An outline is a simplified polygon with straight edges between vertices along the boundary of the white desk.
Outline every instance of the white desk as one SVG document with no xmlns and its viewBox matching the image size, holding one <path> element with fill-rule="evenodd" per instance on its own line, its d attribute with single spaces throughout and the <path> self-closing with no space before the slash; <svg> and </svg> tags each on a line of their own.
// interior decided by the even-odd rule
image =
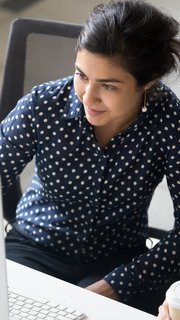
<svg viewBox="0 0 180 320">
<path fill-rule="evenodd" d="M 28 290 L 38 296 L 44 296 L 44 292 L 46 292 L 46 298 L 50 299 L 69 306 L 74 307 L 85 313 L 88 317 L 88 320 L 132 320 L 153 320 L 158 318 L 133 308 L 127 306 L 123 304 L 81 288 L 63 281 L 44 274 L 11 261 L 7 260 L 7 265 L 8 281 L 9 285 L 15 288 L 19 287 L 19 282 L 21 285 L 21 290 Z"/>
</svg>

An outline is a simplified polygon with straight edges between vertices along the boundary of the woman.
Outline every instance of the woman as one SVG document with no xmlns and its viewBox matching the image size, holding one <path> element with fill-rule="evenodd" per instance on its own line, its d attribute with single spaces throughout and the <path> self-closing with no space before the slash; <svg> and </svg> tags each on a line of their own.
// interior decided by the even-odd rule
<svg viewBox="0 0 180 320">
<path fill-rule="evenodd" d="M 0 164 L 4 192 L 31 159 L 35 156 L 36 166 L 31 185 L 20 200 L 16 213 L 16 218 L 6 239 L 7 257 L 11 259 L 114 299 L 156 314 L 167 286 L 179 276 L 179 233 L 178 134 L 179 100 L 171 90 L 158 80 L 174 70 L 179 59 L 180 44 L 178 38 L 179 25 L 174 19 L 166 16 L 153 7 L 142 1 L 113 1 L 106 5 L 100 5 L 92 11 L 78 39 L 74 77 L 53 81 L 33 88 L 32 92 L 20 100 L 15 108 L 1 124 L 0 146 L 2 154 L 2 160 Z M 146 248 L 147 230 L 147 212 L 154 190 L 166 174 L 175 210 L 175 226 L 159 244 L 150 250 Z"/>
</svg>

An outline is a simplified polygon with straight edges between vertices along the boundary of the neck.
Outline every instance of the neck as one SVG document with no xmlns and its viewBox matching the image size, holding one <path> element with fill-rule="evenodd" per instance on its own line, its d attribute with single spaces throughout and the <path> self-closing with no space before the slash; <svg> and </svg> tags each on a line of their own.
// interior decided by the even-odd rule
<svg viewBox="0 0 180 320">
<path fill-rule="evenodd" d="M 99 145 L 102 149 L 109 143 L 109 141 L 119 133 L 123 132 L 124 131 L 134 122 L 138 115 L 139 111 L 137 113 L 133 115 L 134 116 L 130 118 L 120 122 L 114 123 L 109 123 L 106 125 L 102 126 L 98 126 L 94 127 L 94 130 L 97 141 Z"/>
</svg>

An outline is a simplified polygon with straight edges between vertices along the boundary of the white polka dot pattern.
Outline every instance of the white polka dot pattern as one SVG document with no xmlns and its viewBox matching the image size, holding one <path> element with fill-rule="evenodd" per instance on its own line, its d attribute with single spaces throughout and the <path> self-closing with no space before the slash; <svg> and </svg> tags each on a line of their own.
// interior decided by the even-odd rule
<svg viewBox="0 0 180 320">
<path fill-rule="evenodd" d="M 160 83 L 159 91 L 164 93 L 162 97 L 155 100 L 148 100 L 148 112 L 140 114 L 136 120 L 126 131 L 115 136 L 102 151 L 97 144 L 92 126 L 87 122 L 83 108 L 74 91 L 72 76 L 62 80 L 52 81 L 33 88 L 32 92 L 21 99 L 17 105 L 1 124 L 0 141 L 1 158 L 0 165 L 4 192 L 13 182 L 30 160 L 35 157 L 36 166 L 31 185 L 21 199 L 17 209 L 17 220 L 18 228 L 35 242 L 79 261 L 87 262 L 93 261 L 116 254 L 124 248 L 135 248 L 142 244 L 147 236 L 147 210 L 155 188 L 166 173 L 168 183 L 175 209 L 175 228 L 154 248 L 146 254 L 135 258 L 130 264 L 120 266 L 107 275 L 106 279 L 125 301 L 138 290 L 139 286 L 150 290 L 161 285 L 171 274 L 179 272 L 180 261 L 179 200 L 179 113 L 180 108 L 179 101 L 169 89 Z M 163 212 L 159 212 L 157 207 L 157 214 L 161 214 L 163 220 Z"/>
</svg>

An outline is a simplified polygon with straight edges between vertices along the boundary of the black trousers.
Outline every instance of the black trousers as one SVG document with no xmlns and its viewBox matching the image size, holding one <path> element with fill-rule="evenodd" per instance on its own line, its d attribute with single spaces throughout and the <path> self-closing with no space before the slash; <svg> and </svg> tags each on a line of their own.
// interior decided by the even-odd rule
<svg viewBox="0 0 180 320">
<path fill-rule="evenodd" d="M 27 238 L 21 235 L 17 230 L 13 229 L 7 234 L 6 241 L 6 257 L 9 259 L 29 267 L 53 276 L 84 288 L 89 285 L 101 279 L 119 265 L 131 261 L 134 256 L 147 251 L 146 247 L 139 248 L 135 251 L 130 251 L 108 258 L 103 259 L 99 262 L 88 264 L 78 264 L 63 258 L 57 254 L 51 252 L 31 243 Z M 165 292 L 169 284 L 157 292 L 142 294 L 135 296 L 127 304 L 152 314 L 157 315 L 159 306 L 163 301 L 165 297 Z"/>
</svg>

